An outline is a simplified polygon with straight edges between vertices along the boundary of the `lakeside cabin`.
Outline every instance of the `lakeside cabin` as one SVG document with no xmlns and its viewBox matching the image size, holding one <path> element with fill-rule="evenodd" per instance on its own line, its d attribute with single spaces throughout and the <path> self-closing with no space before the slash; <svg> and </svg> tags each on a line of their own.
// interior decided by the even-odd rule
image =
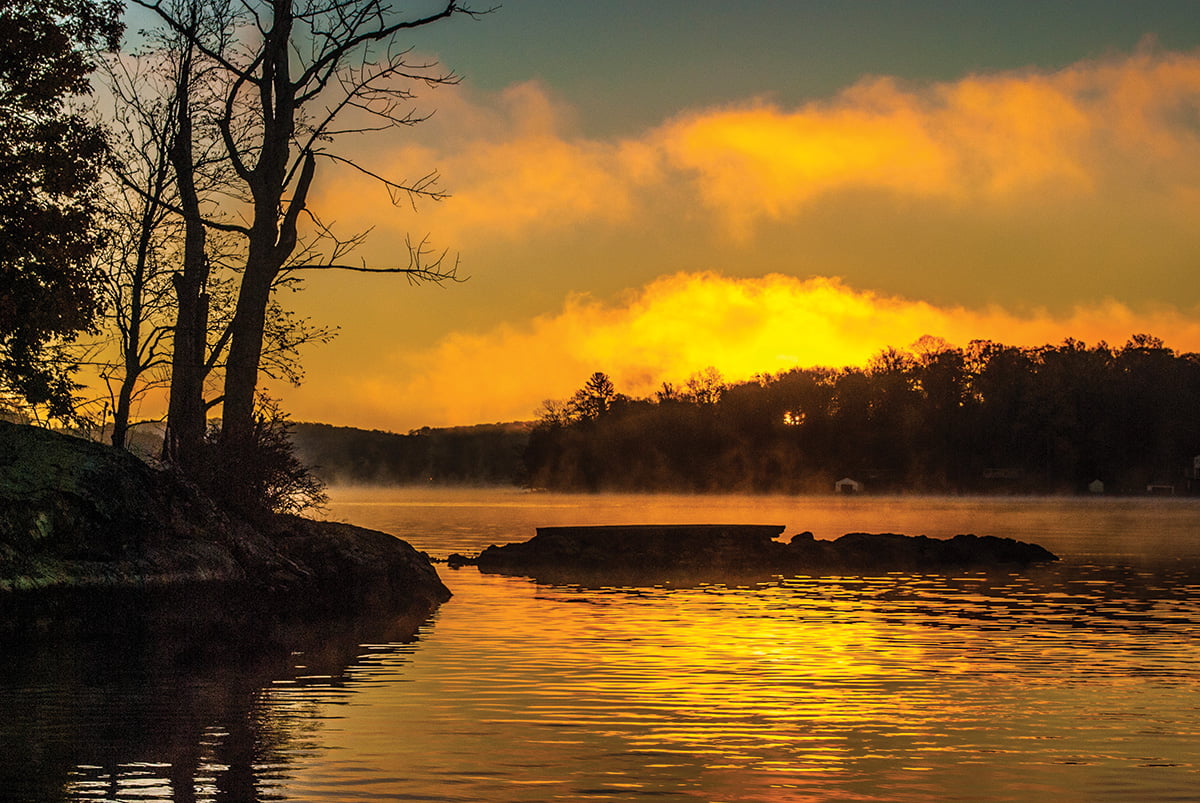
<svg viewBox="0 0 1200 803">
<path fill-rule="evenodd" d="M 849 477 L 845 477 L 835 482 L 834 487 L 835 493 L 842 494 L 857 494 L 863 492 L 863 487 L 862 483 Z"/>
</svg>

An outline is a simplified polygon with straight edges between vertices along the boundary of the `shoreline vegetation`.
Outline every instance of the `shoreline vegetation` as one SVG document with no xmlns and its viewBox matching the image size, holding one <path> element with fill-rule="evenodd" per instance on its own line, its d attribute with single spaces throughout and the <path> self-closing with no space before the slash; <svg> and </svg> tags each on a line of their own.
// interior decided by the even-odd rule
<svg viewBox="0 0 1200 803">
<path fill-rule="evenodd" d="M 528 484 L 558 490 L 633 490 L 779 492 L 847 492 L 1012 493 L 1197 493 L 1200 480 L 1200 355 L 1176 353 L 1157 338 L 1143 333 L 1117 348 L 1071 340 L 1030 349 L 979 340 L 962 349 L 935 338 L 921 338 L 908 350 L 887 348 L 862 368 L 805 368 L 729 384 L 713 369 L 701 372 L 680 387 L 664 384 L 651 398 L 629 398 L 604 373 L 596 373 L 568 401 L 549 404 L 531 433 L 524 461 Z"/>
<path fill-rule="evenodd" d="M 402 608 L 430 612 L 451 596 L 427 556 L 391 535 L 351 525 L 264 512 L 251 516 L 222 508 L 175 472 L 155 469 L 126 451 L 37 428 L 0 421 L 0 597 L 10 611 L 31 600 L 62 600 L 79 591 L 142 595 L 149 599 L 174 594 L 179 604 L 247 611 L 310 606 L 352 610 L 364 607 Z"/>
<path fill-rule="evenodd" d="M 349 14 L 341 2 L 249 4 L 131 2 L 145 14 L 136 37 L 125 39 L 125 8 L 114 0 L 60 0 L 49 5 L 21 1 L 5 8 L 0 36 L 7 45 L 0 73 L 0 247 L 0 416 L 105 430 L 111 450 L 4 425 L 0 447 L 0 590 L 77 588 L 133 589 L 219 584 L 261 595 L 324 596 L 351 591 L 392 592 L 432 607 L 449 595 L 424 556 L 385 534 L 294 517 L 321 500 L 321 483 L 293 456 L 285 431 L 286 414 L 260 388 L 264 377 L 301 383 L 300 348 L 332 338 L 335 329 L 294 313 L 280 298 L 303 284 L 301 270 L 348 271 L 401 276 L 416 284 L 457 282 L 458 257 L 420 238 L 378 264 L 350 256 L 367 234 L 335 231 L 314 205 L 329 166 L 369 176 L 397 202 L 443 199 L 436 171 L 411 182 L 377 173 L 337 143 L 359 135 L 393 130 L 425 119 L 411 105 L 416 89 L 458 84 L 459 77 L 435 61 L 409 59 L 412 31 L 477 13 L 455 2 L 394 13 L 386 2 L 363 0 Z M 158 470 L 124 453 L 140 401 L 162 389 L 167 393 Z"/>
</svg>

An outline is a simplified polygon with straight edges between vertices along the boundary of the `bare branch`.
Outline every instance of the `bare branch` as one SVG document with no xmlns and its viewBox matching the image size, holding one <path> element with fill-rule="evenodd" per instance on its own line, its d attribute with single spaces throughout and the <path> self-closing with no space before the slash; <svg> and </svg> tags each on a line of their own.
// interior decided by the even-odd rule
<svg viewBox="0 0 1200 803">
<path fill-rule="evenodd" d="M 401 199 L 407 197 L 415 210 L 415 200 L 420 197 L 438 201 L 451 197 L 448 193 L 434 188 L 439 179 L 439 174 L 435 171 L 429 173 L 414 182 L 402 183 L 388 179 L 360 165 L 354 161 L 336 154 L 321 152 L 313 154 L 338 163 L 344 164 L 377 181 L 387 189 L 393 205 L 399 205 Z"/>
<path fill-rule="evenodd" d="M 362 32 L 364 17 L 343 27 L 347 34 L 339 38 L 333 37 L 329 38 L 330 45 L 301 75 L 293 85 L 298 91 L 312 83 L 315 78 L 342 61 L 348 53 L 355 51 L 364 44 L 389 40 L 400 31 L 422 27 L 452 16 L 457 13 L 470 13 L 467 9 L 459 7 L 457 0 L 451 0 L 440 10 L 429 15 L 409 20 L 403 20 L 390 24 L 382 24 L 382 9 L 379 10 L 379 24 L 373 29 Z M 374 8 L 375 4 L 363 4 L 361 15 Z"/>
<path fill-rule="evenodd" d="M 404 266 L 374 267 L 368 265 L 364 262 L 360 264 L 330 262 L 292 265 L 288 266 L 288 271 L 315 270 L 338 270 L 365 273 L 388 274 L 404 274 L 412 285 L 427 282 L 437 284 L 466 282 L 470 277 L 460 277 L 458 273 L 460 262 L 458 255 L 454 257 L 452 264 L 447 264 L 448 250 L 437 251 L 429 246 L 427 236 L 415 243 L 406 236 L 406 248 L 408 252 L 408 264 Z"/>
<path fill-rule="evenodd" d="M 166 8 L 161 0 L 150 2 L 146 0 L 131 0 L 134 4 L 153 12 L 174 32 L 190 42 L 208 58 L 222 67 L 230 73 L 237 76 L 243 76 L 252 81 L 253 71 L 257 67 L 257 63 L 253 62 L 245 67 L 239 67 L 234 63 L 226 58 L 220 51 L 209 47 L 201 40 L 196 29 L 181 21 Z M 248 8 L 247 3 L 242 3 L 243 7 Z"/>
</svg>

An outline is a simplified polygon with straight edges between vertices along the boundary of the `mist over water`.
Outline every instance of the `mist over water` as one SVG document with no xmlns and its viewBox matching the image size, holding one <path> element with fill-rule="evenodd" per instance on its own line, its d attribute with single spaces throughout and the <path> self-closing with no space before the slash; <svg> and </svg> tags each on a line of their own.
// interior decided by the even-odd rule
<svg viewBox="0 0 1200 803">
<path fill-rule="evenodd" d="M 1056 499 L 571 495 L 492 490 L 338 488 L 327 516 L 392 532 L 436 557 L 529 538 L 537 526 L 606 523 L 769 523 L 831 539 L 852 530 L 949 536 L 963 531 L 1033 540 L 1062 555 L 1061 563 L 1021 571 L 798 577 L 739 587 L 582 588 L 438 567 L 455 595 L 410 639 L 386 627 L 339 628 L 337 651 L 321 650 L 329 636 L 298 641 L 287 663 L 238 674 L 236 666 L 195 676 L 184 662 L 155 665 L 155 695 L 79 668 L 70 683 L 11 673 L 0 677 L 0 702 L 35 698 L 56 715 L 49 732 L 31 706 L 13 706 L 4 735 L 19 734 L 65 768 L 60 794 L 37 799 L 123 800 L 498 801 L 662 799 L 679 801 L 1188 800 L 1200 783 L 1200 645 L 1200 501 L 1183 499 Z M 70 753 L 59 731 L 104 713 L 105 707 L 80 689 L 100 686 L 125 702 L 117 709 L 139 725 L 124 739 L 105 727 L 103 748 Z M 187 794 L 171 757 L 148 749 L 145 732 L 167 728 L 197 773 Z M 228 688 L 240 689 L 211 706 L 192 703 L 186 728 L 171 726 L 178 690 Z M 40 764 L 24 749 L 19 767 L 0 765 L 0 780 Z"/>
<path fill-rule="evenodd" d="M 888 532 L 944 538 L 965 532 L 1033 541 L 1069 557 L 1159 563 L 1200 558 L 1200 499 L 1181 497 L 1149 500 L 1131 497 L 962 497 L 899 495 L 818 496 L 722 494 L 576 494 L 533 492 L 513 488 L 347 487 L 332 488 L 328 517 L 384 530 L 406 540 L 435 557 L 478 552 L 489 545 L 530 539 L 538 526 L 625 524 L 759 523 L 785 525 L 784 539 L 808 530 L 819 539 L 833 539 L 849 532 Z"/>
</svg>

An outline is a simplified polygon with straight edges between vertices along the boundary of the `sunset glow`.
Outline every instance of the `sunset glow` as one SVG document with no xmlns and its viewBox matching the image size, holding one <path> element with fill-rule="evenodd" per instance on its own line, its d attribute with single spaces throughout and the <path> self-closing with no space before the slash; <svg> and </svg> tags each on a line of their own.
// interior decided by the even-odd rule
<svg viewBox="0 0 1200 803">
<path fill-rule="evenodd" d="M 1179 350 L 1200 349 L 1200 285 L 1180 278 L 1200 249 L 1200 134 L 1193 121 L 1200 104 L 1200 54 L 1144 48 L 1058 68 L 975 73 L 939 83 L 870 75 L 827 96 L 790 107 L 763 95 L 680 112 L 634 135 L 594 136 L 581 128 L 572 101 L 538 80 L 489 93 L 468 86 L 437 95 L 438 115 L 374 157 L 402 176 L 437 167 L 452 195 L 443 203 L 392 208 L 364 177 L 328 182 L 318 202 L 358 228 L 375 227 L 362 256 L 369 261 L 395 258 L 388 245 L 414 229 L 459 252 L 472 279 L 445 292 L 406 289 L 383 280 L 352 296 L 321 277 L 311 313 L 342 309 L 343 337 L 310 357 L 312 375 L 338 377 L 332 392 L 314 384 L 285 395 L 298 417 L 395 428 L 529 418 L 544 399 L 566 396 L 593 370 L 607 371 L 623 392 L 641 395 L 712 365 L 733 381 L 793 367 L 861 365 L 882 347 L 906 345 L 927 333 L 962 346 L 974 338 L 1037 346 L 1070 337 L 1121 344 L 1132 332 L 1151 331 Z"/>
<path fill-rule="evenodd" d="M 477 243 L 500 234 L 514 236 L 581 222 L 620 221 L 652 211 L 665 192 L 685 191 L 673 201 L 687 214 L 708 213 L 748 237 L 746 226 L 758 219 L 795 218 L 820 197 L 839 191 L 865 190 L 965 204 L 1064 203 L 1119 191 L 1159 193 L 1194 185 L 1200 139 L 1186 112 L 1200 100 L 1200 54 L 1150 52 L 1080 63 L 1059 71 L 1021 71 L 964 77 L 952 82 L 916 83 L 889 76 L 867 77 L 830 97 L 791 108 L 754 97 L 683 113 L 633 138 L 597 140 L 575 129 L 569 104 L 540 83 L 522 83 L 491 96 L 467 89 L 439 100 L 439 115 L 384 156 L 392 174 L 412 176 L 435 165 L 452 185 L 448 202 L 422 211 L 419 219 L 442 239 Z M 366 177 L 326 186 L 323 203 L 382 227 L 411 227 L 414 219 L 382 203 Z"/>
<path fill-rule="evenodd" d="M 1137 332 L 1170 333 L 1173 348 L 1200 351 L 1200 321 L 1168 308 L 1140 314 L 1116 302 L 1077 309 L 1062 316 L 1039 310 L 1023 316 L 998 308 L 945 307 L 858 290 L 831 278 L 799 279 L 778 274 L 752 279 L 735 279 L 714 273 L 680 274 L 663 277 L 608 304 L 585 295 L 572 295 L 558 312 L 517 325 L 504 325 L 476 333 L 453 333 L 425 351 L 392 351 L 383 375 L 363 378 L 348 395 L 344 386 L 327 395 L 311 384 L 300 390 L 291 401 L 300 416 L 315 415 L 322 409 L 343 409 L 348 397 L 362 410 L 361 426 L 374 421 L 402 430 L 412 421 L 434 426 L 532 418 L 546 398 L 567 398 L 595 370 L 605 370 L 622 393 L 650 396 L 664 381 L 679 384 L 708 366 L 716 367 L 727 380 L 737 381 L 796 367 L 861 366 L 886 346 L 907 347 L 925 334 L 962 346 L 977 338 L 1025 346 L 1056 344 L 1069 337 L 1119 346 Z"/>
</svg>

